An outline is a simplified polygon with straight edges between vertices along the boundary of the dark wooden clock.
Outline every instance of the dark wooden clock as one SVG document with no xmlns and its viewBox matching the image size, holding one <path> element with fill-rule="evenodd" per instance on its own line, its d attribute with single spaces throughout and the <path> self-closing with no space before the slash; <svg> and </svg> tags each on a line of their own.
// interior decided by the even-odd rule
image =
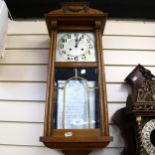
<svg viewBox="0 0 155 155">
<path fill-rule="evenodd" d="M 68 3 L 64 3 L 61 9 L 53 11 L 45 15 L 49 34 L 51 39 L 50 46 L 49 56 L 48 79 L 46 102 L 46 106 L 44 130 L 44 136 L 39 139 L 48 147 L 51 148 L 62 149 L 67 154 L 78 154 L 83 152 L 85 154 L 94 148 L 102 148 L 108 145 L 112 139 L 109 135 L 106 93 L 106 89 L 104 73 L 104 69 L 102 40 L 102 36 L 106 20 L 106 14 L 98 10 L 89 8 L 88 3 L 79 3 L 72 2 Z"/>
<path fill-rule="evenodd" d="M 143 67 L 142 65 L 138 65 L 127 77 L 126 80 L 132 88 L 131 93 L 128 97 L 127 100 L 127 107 L 126 107 L 128 123 L 127 122 L 128 130 L 128 155 L 155 155 L 155 78 L 153 74 L 148 70 Z"/>
</svg>

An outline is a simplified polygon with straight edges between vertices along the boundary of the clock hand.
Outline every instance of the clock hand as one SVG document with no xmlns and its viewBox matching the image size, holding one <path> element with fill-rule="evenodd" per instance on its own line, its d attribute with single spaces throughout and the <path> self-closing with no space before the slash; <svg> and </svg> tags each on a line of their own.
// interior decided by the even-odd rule
<svg viewBox="0 0 155 155">
<path fill-rule="evenodd" d="M 77 48 L 78 40 L 78 35 L 75 40 L 75 48 Z"/>
<path fill-rule="evenodd" d="M 80 41 L 81 41 L 82 37 L 78 38 L 80 39 L 76 38 L 75 40 L 76 44 L 75 43 L 75 48 L 77 48 Z"/>
<path fill-rule="evenodd" d="M 78 35 L 75 40 L 76 44 L 78 41 Z"/>
</svg>

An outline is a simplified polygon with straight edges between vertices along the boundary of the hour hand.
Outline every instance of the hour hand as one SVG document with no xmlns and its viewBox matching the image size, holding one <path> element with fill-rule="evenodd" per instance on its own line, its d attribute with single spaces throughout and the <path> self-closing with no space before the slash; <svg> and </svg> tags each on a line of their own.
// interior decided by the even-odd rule
<svg viewBox="0 0 155 155">
<path fill-rule="evenodd" d="M 78 35 L 75 40 L 75 48 L 79 47 L 78 46 Z"/>
<path fill-rule="evenodd" d="M 81 36 L 78 40 L 78 36 L 75 40 L 75 48 L 77 48 L 79 43 L 82 38 Z"/>
<path fill-rule="evenodd" d="M 78 35 L 75 40 L 75 43 L 79 42 L 78 41 Z"/>
</svg>

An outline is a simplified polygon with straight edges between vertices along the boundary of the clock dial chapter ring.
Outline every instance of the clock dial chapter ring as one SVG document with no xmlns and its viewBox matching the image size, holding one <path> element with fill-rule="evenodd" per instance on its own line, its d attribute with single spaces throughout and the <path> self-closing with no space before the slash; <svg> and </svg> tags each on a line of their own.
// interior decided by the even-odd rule
<svg viewBox="0 0 155 155">
<path fill-rule="evenodd" d="M 63 57 L 61 58 L 67 61 L 88 61 L 86 60 L 94 61 L 95 59 L 95 54 L 94 39 L 91 37 L 93 36 L 91 32 L 91 35 L 88 35 L 88 33 L 78 32 L 71 32 L 67 33 L 66 31 L 58 40 L 57 45 L 57 55 L 60 55 L 56 57 Z"/>
<path fill-rule="evenodd" d="M 142 144 L 144 148 L 149 155 L 154 155 L 155 153 L 155 119 L 151 119 L 153 120 L 148 121 L 144 126 L 142 130 L 142 135 L 141 133 L 142 140 Z"/>
</svg>

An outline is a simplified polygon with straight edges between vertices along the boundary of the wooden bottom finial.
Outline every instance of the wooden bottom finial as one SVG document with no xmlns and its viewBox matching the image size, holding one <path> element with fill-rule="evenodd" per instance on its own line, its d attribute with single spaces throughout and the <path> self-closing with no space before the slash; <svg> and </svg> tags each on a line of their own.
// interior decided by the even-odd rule
<svg viewBox="0 0 155 155">
<path fill-rule="evenodd" d="M 66 155 L 87 155 L 92 151 L 88 150 L 63 150 L 62 152 Z"/>
</svg>

